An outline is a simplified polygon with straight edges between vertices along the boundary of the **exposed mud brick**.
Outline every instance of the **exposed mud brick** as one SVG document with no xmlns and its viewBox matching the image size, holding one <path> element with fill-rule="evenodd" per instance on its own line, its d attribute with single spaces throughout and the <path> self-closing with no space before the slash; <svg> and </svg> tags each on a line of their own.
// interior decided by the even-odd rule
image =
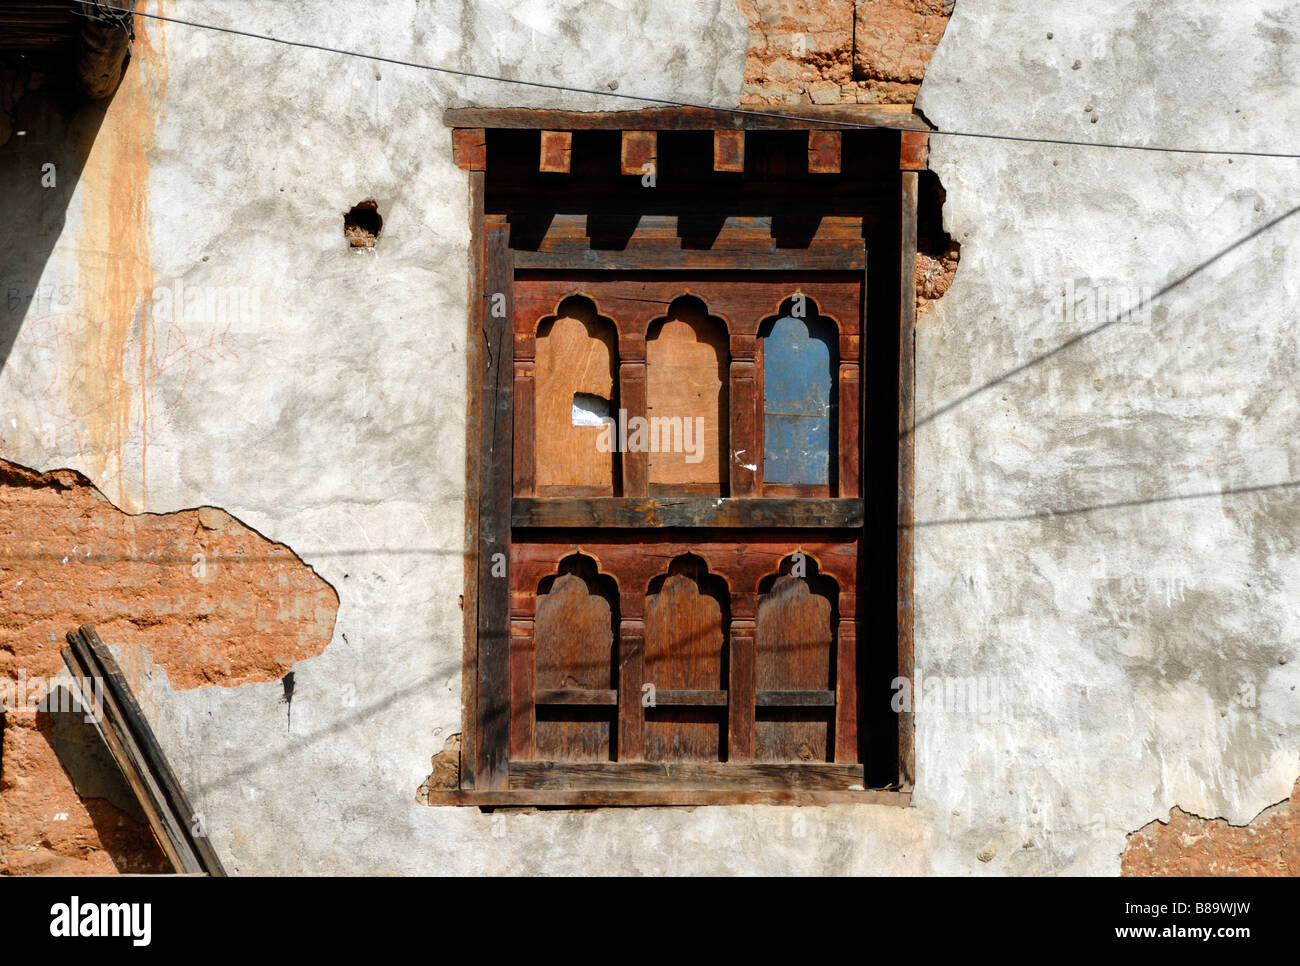
<svg viewBox="0 0 1300 966">
<path fill-rule="evenodd" d="M 85 622 L 94 623 L 106 643 L 124 645 L 123 665 L 129 676 L 150 659 L 163 669 L 176 689 L 280 680 L 299 661 L 320 654 L 331 639 L 338 601 L 334 590 L 288 548 L 264 538 L 221 509 L 209 507 L 163 515 L 122 513 L 80 474 L 65 469 L 42 475 L 0 459 L 0 683 L 52 679 L 60 673 L 65 634 Z M 130 796 L 114 790 L 113 766 L 107 759 L 95 764 L 87 735 L 75 733 L 80 714 L 9 709 L 0 718 L 0 872 L 157 872 L 166 866 Z"/>
<path fill-rule="evenodd" d="M 943 34 L 953 7 L 951 0 L 858 0 L 855 6 L 855 37 L 853 70 L 855 79 L 919 85 L 936 47 Z"/>
<path fill-rule="evenodd" d="M 1174 807 L 1167 823 L 1154 821 L 1128 836 L 1128 844 L 1121 857 L 1121 872 L 1126 876 L 1300 876 L 1300 784 L 1298 780 L 1290 799 L 1266 809 L 1246 826 L 1234 826 L 1221 819 L 1204 819 Z"/>
</svg>

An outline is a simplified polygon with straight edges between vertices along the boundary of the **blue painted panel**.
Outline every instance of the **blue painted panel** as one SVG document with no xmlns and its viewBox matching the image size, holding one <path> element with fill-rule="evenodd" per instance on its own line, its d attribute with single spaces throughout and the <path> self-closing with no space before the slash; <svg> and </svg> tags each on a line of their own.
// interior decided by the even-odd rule
<svg viewBox="0 0 1300 966">
<path fill-rule="evenodd" d="M 772 483 L 829 485 L 831 454 L 831 407 L 833 382 L 832 325 L 808 325 L 806 320 L 785 316 L 776 320 L 764 338 L 764 453 L 763 480 Z"/>
</svg>

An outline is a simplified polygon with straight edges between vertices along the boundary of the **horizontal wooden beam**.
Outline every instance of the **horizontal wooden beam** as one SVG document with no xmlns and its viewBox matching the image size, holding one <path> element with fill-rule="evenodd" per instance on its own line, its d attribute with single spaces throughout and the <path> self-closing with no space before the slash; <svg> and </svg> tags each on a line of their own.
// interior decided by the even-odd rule
<svg viewBox="0 0 1300 966">
<path fill-rule="evenodd" d="M 517 528 L 534 527 L 603 527 L 628 528 L 703 527 L 734 528 L 763 527 L 814 528 L 857 528 L 863 525 L 865 503 L 860 499 L 816 498 L 637 498 L 602 497 L 586 499 L 515 498 L 512 503 L 512 526 Z"/>
<path fill-rule="evenodd" d="M 622 250 L 593 249 L 580 244 L 562 247 L 554 246 L 545 251 L 515 250 L 515 268 L 553 271 L 704 270 L 820 271 L 835 270 L 856 271 L 865 269 L 867 255 L 861 242 L 802 249 L 773 249 L 769 251 L 745 252 L 722 249 L 682 249 L 680 243 L 655 241 L 633 244 Z"/>
<path fill-rule="evenodd" d="M 910 808 L 911 793 L 907 791 L 872 789 L 860 791 L 836 791 L 766 788 L 752 789 L 685 789 L 666 787 L 641 789 L 523 789 L 499 791 L 456 790 L 429 790 L 428 805 L 490 808 L 505 807 L 676 807 L 715 805 L 759 805 L 820 806 L 836 804 L 873 805 Z"/>
<path fill-rule="evenodd" d="M 608 706 L 612 707 L 617 705 L 617 691 L 612 689 L 538 689 L 534 695 L 534 703 L 538 705 L 593 706 Z"/>
<path fill-rule="evenodd" d="M 654 707 L 664 706 L 699 707 L 726 707 L 728 703 L 728 692 L 724 690 L 662 690 L 656 689 L 654 693 Z"/>
<path fill-rule="evenodd" d="M 860 790 L 864 780 L 864 767 L 860 764 L 812 763 L 758 764 L 697 762 L 511 762 L 509 789 L 634 789 L 665 785 L 697 789 L 740 789 L 762 787 L 787 789 Z"/>
<path fill-rule="evenodd" d="M 932 129 L 923 118 L 907 109 L 861 105 L 805 106 L 794 109 L 767 107 L 752 113 L 693 107 L 673 108 L 652 108 L 638 111 L 586 112 L 551 110 L 470 108 L 444 110 L 443 124 L 456 128 L 571 130 L 796 130 L 820 129 L 839 124 L 895 129 L 927 131 Z"/>
<path fill-rule="evenodd" d="M 769 690 L 757 692 L 756 703 L 760 707 L 794 708 L 799 707 L 835 707 L 836 697 L 834 690 L 789 690 L 785 691 Z"/>
</svg>

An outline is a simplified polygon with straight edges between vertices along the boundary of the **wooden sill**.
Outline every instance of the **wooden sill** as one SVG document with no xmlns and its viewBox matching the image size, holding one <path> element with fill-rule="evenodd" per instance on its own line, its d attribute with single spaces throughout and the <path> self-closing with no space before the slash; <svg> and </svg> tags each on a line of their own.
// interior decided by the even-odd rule
<svg viewBox="0 0 1300 966">
<path fill-rule="evenodd" d="M 618 807 L 736 805 L 782 805 L 815 806 L 837 804 L 883 805 L 901 807 L 910 807 L 911 792 L 873 789 L 860 791 L 830 791 L 799 789 L 756 788 L 740 790 L 658 788 L 630 790 L 598 789 L 516 789 L 497 791 L 455 789 L 429 791 L 428 805 L 490 808 L 501 807 Z"/>
</svg>

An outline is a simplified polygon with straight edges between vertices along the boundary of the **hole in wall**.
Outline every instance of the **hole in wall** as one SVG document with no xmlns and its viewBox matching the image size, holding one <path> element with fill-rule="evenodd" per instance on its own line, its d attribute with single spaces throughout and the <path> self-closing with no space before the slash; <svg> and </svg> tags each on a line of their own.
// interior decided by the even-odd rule
<svg viewBox="0 0 1300 966">
<path fill-rule="evenodd" d="M 382 232 L 383 220 L 377 209 L 377 201 L 367 200 L 357 204 L 344 215 L 344 234 L 352 248 L 373 248 Z"/>
<path fill-rule="evenodd" d="M 947 194 L 935 171 L 926 170 L 920 173 L 918 185 L 917 234 L 917 253 L 914 275 L 918 319 L 936 300 L 943 296 L 952 283 L 960 258 L 960 243 L 954 240 L 943 228 L 943 209 Z"/>
</svg>

